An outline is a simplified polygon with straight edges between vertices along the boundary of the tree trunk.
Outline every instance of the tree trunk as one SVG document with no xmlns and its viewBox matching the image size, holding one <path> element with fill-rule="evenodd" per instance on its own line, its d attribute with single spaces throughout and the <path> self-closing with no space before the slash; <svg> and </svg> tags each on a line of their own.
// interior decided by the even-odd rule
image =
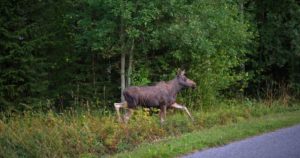
<svg viewBox="0 0 300 158">
<path fill-rule="evenodd" d="M 124 11 L 124 4 L 123 0 L 121 2 L 121 7 L 120 24 L 120 38 L 121 54 L 121 68 L 120 72 L 121 78 L 121 102 L 123 102 L 125 100 L 123 95 L 123 91 L 124 91 L 126 85 L 125 70 L 126 69 L 125 64 L 126 60 L 125 45 L 125 39 L 124 24 L 125 26 L 124 21 L 124 19 L 122 14 Z"/>
<path fill-rule="evenodd" d="M 126 55 L 125 57 L 125 52 L 122 52 L 121 57 L 121 100 L 123 103 L 124 99 L 123 92 L 125 88 L 125 59 Z"/>
<path fill-rule="evenodd" d="M 244 0 L 240 0 L 239 2 L 240 8 L 240 18 L 242 23 L 244 23 Z"/>
<path fill-rule="evenodd" d="M 133 52 L 135 44 L 133 39 L 131 48 L 129 52 L 129 60 L 127 74 L 127 86 L 130 86 L 131 85 L 131 81 L 132 77 L 131 79 L 132 74 L 133 62 Z"/>
<path fill-rule="evenodd" d="M 92 74 L 93 82 L 94 96 L 92 97 L 96 98 L 97 92 L 96 81 L 96 77 L 95 64 L 95 60 L 96 56 L 95 58 L 95 53 L 93 53 L 92 58 Z"/>
<path fill-rule="evenodd" d="M 240 8 L 240 22 L 243 23 L 244 23 L 244 0 L 240 0 L 239 2 Z M 245 63 L 243 63 L 240 65 L 241 67 L 242 74 L 243 73 L 247 72 L 246 71 L 245 67 Z M 242 89 L 246 88 L 245 86 L 245 82 L 247 81 L 242 80 L 242 83 L 241 88 L 244 88 Z M 245 91 L 240 91 L 240 95 L 242 95 L 239 97 L 244 97 L 245 95 Z"/>
</svg>

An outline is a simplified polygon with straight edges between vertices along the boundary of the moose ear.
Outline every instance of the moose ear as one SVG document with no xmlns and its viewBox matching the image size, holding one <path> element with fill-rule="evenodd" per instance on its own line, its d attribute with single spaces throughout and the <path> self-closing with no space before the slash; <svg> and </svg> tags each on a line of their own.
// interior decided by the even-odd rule
<svg viewBox="0 0 300 158">
<path fill-rule="evenodd" d="M 181 69 L 179 67 L 177 70 L 177 76 L 181 75 Z"/>
<path fill-rule="evenodd" d="M 177 76 L 181 76 L 185 75 L 185 70 L 181 70 L 179 67 L 177 70 Z"/>
<path fill-rule="evenodd" d="M 180 74 L 183 75 L 185 75 L 185 70 L 182 70 Z"/>
</svg>

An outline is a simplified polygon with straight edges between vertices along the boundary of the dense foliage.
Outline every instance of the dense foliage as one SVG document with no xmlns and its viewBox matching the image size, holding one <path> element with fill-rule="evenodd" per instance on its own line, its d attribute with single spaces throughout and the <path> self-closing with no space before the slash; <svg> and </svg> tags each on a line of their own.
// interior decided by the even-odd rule
<svg viewBox="0 0 300 158">
<path fill-rule="evenodd" d="M 269 91 L 276 95 L 281 92 L 277 89 L 288 89 L 291 94 L 299 96 L 300 66 L 300 53 L 299 45 L 300 39 L 300 29 L 299 25 L 300 5 L 299 1 L 292 0 L 280 1 L 274 1 L 266 0 L 264 1 L 257 1 L 248 3 L 249 12 L 255 17 L 254 22 L 257 28 L 258 34 L 256 41 L 258 43 L 258 47 L 255 53 L 251 54 L 252 65 L 248 68 L 257 71 L 258 75 L 256 75 L 252 82 L 251 91 L 258 91 L 255 93 L 262 97 L 269 95 L 264 92 Z"/>
<path fill-rule="evenodd" d="M 294 0 L 279 1 L 221 0 L 195 0 L 191 1 L 181 0 L 165 1 L 101 0 L 1 0 L 0 13 L 0 110 L 56 107 L 60 109 L 72 106 L 93 106 L 110 107 L 112 102 L 120 100 L 120 86 L 121 76 L 125 77 L 126 85 L 142 85 L 173 78 L 178 68 L 188 69 L 189 77 L 197 82 L 199 86 L 196 91 L 184 93 L 185 102 L 191 105 L 210 105 L 220 93 L 234 96 L 249 95 L 257 97 L 269 97 L 267 94 L 280 95 L 282 89 L 295 96 L 299 94 L 300 68 L 299 42 L 300 4 Z"/>
</svg>

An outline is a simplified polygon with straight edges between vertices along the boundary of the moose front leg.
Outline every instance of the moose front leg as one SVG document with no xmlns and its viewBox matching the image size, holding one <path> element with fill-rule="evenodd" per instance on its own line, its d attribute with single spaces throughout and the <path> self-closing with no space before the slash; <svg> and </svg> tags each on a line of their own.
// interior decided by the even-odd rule
<svg viewBox="0 0 300 158">
<path fill-rule="evenodd" d="M 165 121 L 166 117 L 166 112 L 167 106 L 164 105 L 160 107 L 160 119 L 162 125 L 164 121 Z"/>
<path fill-rule="evenodd" d="M 177 109 L 185 110 L 185 111 L 188 115 L 193 122 L 194 120 L 190 113 L 186 107 L 186 106 L 178 104 L 179 103 L 174 103 L 170 106 Z"/>
<path fill-rule="evenodd" d="M 133 113 L 133 109 L 129 108 L 128 108 L 126 113 L 124 117 L 124 121 L 127 125 L 128 121 L 129 120 Z"/>
</svg>

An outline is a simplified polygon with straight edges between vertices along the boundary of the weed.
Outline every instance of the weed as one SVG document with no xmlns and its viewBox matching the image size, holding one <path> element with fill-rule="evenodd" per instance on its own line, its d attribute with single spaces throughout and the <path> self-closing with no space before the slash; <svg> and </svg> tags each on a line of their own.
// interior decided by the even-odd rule
<svg viewBox="0 0 300 158">
<path fill-rule="evenodd" d="M 149 111 L 141 109 L 136 110 L 132 118 L 128 124 L 119 124 L 111 112 L 74 110 L 61 113 L 56 113 L 52 111 L 44 112 L 24 112 L 19 114 L 11 113 L 2 113 L 0 116 L 0 157 L 93 157 L 97 157 L 133 149 L 138 145 L 145 142 L 154 142 L 172 136 L 178 136 L 182 134 L 213 127 L 217 125 L 224 125 L 234 123 L 245 120 L 252 117 L 259 117 L 268 114 L 299 110 L 299 104 L 287 106 L 282 106 L 280 102 L 273 101 L 273 106 L 267 106 L 260 102 L 247 100 L 245 101 L 230 100 L 219 103 L 217 106 L 208 107 L 201 110 L 191 112 L 196 120 L 192 123 L 187 116 L 182 112 L 175 111 L 168 111 L 167 118 L 164 124 L 160 126 L 158 114 L 149 115 Z"/>
</svg>

